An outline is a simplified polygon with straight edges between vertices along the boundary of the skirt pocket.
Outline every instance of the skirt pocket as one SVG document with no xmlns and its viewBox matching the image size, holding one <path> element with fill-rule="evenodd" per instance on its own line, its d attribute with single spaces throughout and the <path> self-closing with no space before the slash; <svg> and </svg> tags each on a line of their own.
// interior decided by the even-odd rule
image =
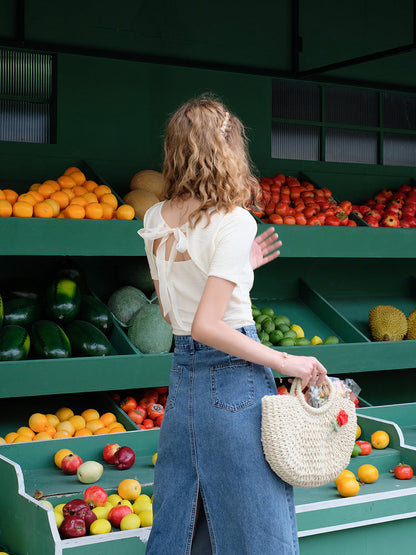
<svg viewBox="0 0 416 555">
<path fill-rule="evenodd" d="M 210 366 L 211 396 L 213 406 L 233 412 L 236 412 L 254 404 L 254 373 L 253 364 L 242 359 L 231 357 L 220 363 Z"/>
<path fill-rule="evenodd" d="M 182 378 L 183 371 L 183 367 L 178 365 L 174 365 L 171 370 L 170 375 L 169 388 L 169 392 L 165 408 L 165 412 L 173 408 L 174 408 L 179 388 Z"/>
</svg>

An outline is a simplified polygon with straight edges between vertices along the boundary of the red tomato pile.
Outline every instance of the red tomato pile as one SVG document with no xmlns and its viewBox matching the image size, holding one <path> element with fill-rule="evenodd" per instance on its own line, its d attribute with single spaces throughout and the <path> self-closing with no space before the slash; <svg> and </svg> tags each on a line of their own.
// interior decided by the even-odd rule
<svg viewBox="0 0 416 555">
<path fill-rule="evenodd" d="M 140 390 L 130 395 L 123 397 L 118 393 L 112 393 L 113 400 L 118 403 L 124 412 L 137 424 L 140 429 L 148 429 L 160 427 L 163 419 L 168 393 L 168 387 L 155 387 L 150 389 Z"/>
<path fill-rule="evenodd" d="M 411 186 L 404 184 L 395 193 L 389 189 L 383 189 L 376 194 L 373 198 L 366 201 L 361 205 L 353 205 L 352 210 L 372 227 L 387 227 L 416 228 L 416 186 Z"/>
<path fill-rule="evenodd" d="M 258 210 L 251 211 L 264 222 L 273 224 L 302 225 L 356 226 L 356 222 L 349 218 L 352 208 L 352 203 L 346 200 L 338 204 L 334 201 L 331 190 L 324 188 L 317 188 L 312 184 L 306 181 L 299 182 L 297 178 L 280 174 L 270 178 L 263 177 L 259 180 L 261 188 L 261 198 L 257 203 Z"/>
</svg>

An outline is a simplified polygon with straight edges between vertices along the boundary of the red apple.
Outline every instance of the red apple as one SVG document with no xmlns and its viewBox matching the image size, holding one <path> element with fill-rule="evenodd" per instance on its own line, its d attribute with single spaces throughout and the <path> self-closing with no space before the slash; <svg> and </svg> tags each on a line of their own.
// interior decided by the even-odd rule
<svg viewBox="0 0 416 555">
<path fill-rule="evenodd" d="M 91 510 L 90 509 L 89 505 L 82 499 L 77 498 L 72 500 L 65 504 L 62 510 L 64 517 L 71 515 L 79 516 L 83 518 L 87 511 Z"/>
<path fill-rule="evenodd" d="M 108 496 L 106 491 L 102 487 L 96 486 L 89 486 L 84 492 L 84 501 L 92 508 L 100 506 L 104 506 L 107 500 Z"/>
<path fill-rule="evenodd" d="M 82 458 L 72 452 L 63 458 L 61 464 L 61 468 L 64 473 L 69 475 L 73 475 L 77 473 L 77 470 L 81 464 L 83 464 Z"/>
<path fill-rule="evenodd" d="M 116 443 L 112 444 L 108 444 L 104 447 L 103 452 L 103 457 L 106 462 L 110 464 L 114 464 L 114 456 L 116 452 L 120 449 L 120 445 Z"/>
<path fill-rule="evenodd" d="M 87 531 L 89 531 L 91 523 L 97 520 L 97 515 L 91 510 L 93 509 L 88 509 L 85 514 L 83 518 L 84 518 L 85 523 Z"/>
<path fill-rule="evenodd" d="M 129 469 L 133 465 L 135 461 L 135 453 L 130 447 L 124 446 L 119 448 L 114 455 L 114 463 L 119 470 Z"/>
<path fill-rule="evenodd" d="M 63 539 L 81 537 L 86 535 L 87 528 L 85 522 L 83 518 L 75 515 L 68 515 L 63 520 L 59 529 L 59 533 Z"/>
<path fill-rule="evenodd" d="M 114 526 L 119 527 L 121 522 L 122 518 L 128 514 L 129 514 L 133 513 L 132 508 L 126 505 L 117 505 L 111 509 L 108 514 L 108 519 L 111 523 Z"/>
</svg>

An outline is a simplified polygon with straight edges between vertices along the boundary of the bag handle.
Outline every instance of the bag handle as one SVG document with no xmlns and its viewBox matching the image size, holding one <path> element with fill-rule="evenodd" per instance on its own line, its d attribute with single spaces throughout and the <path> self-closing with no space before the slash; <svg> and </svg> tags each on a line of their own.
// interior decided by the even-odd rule
<svg viewBox="0 0 416 555">
<path fill-rule="evenodd" d="M 299 378 L 295 378 L 292 383 L 290 391 L 290 395 L 295 396 L 299 402 L 305 410 L 310 412 L 315 415 L 324 413 L 330 410 L 336 399 L 336 393 L 334 388 L 332 382 L 328 376 L 324 376 L 329 389 L 329 395 L 327 401 L 321 406 L 317 408 L 310 406 L 306 401 L 303 394 L 302 389 L 302 380 Z"/>
</svg>

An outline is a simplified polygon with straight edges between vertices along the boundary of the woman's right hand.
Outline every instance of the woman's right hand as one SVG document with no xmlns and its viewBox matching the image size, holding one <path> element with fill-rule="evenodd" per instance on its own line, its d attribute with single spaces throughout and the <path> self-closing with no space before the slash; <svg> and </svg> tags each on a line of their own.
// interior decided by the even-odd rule
<svg viewBox="0 0 416 555">
<path fill-rule="evenodd" d="M 300 378 L 302 382 L 302 389 L 309 387 L 314 383 L 319 386 L 324 384 L 326 379 L 327 371 L 325 367 L 315 357 L 307 356 L 288 355 L 281 370 L 277 369 L 279 371 L 288 376 Z"/>
</svg>

